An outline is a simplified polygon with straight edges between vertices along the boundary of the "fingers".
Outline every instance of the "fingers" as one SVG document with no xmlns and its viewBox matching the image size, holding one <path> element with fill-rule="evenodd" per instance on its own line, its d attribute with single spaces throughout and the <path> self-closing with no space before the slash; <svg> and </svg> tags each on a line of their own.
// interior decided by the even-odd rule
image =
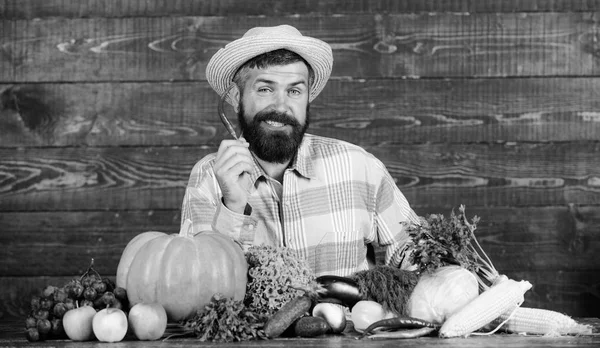
<svg viewBox="0 0 600 348">
<path fill-rule="evenodd" d="M 222 192 L 224 204 L 230 209 L 237 212 L 242 213 L 247 203 L 249 193 L 248 189 L 249 183 L 249 175 L 245 173 L 250 173 L 254 165 L 253 157 L 250 152 L 248 143 L 243 139 L 237 140 L 223 140 L 217 153 L 214 169 L 216 177 Z"/>
<path fill-rule="evenodd" d="M 240 140 L 224 140 L 221 144 L 217 153 L 215 164 L 215 170 L 220 171 L 222 175 L 226 172 L 232 172 L 239 175 L 245 171 L 251 171 L 253 164 L 253 159 L 248 148 L 249 146 L 247 142 L 243 138 Z"/>
<path fill-rule="evenodd" d="M 240 153 L 249 148 L 249 144 L 242 137 L 238 140 L 223 140 L 220 145 L 217 154 L 217 159 L 224 157 L 228 153 L 230 154 L 234 152 Z M 249 150 L 248 153 L 249 155 Z"/>
<path fill-rule="evenodd" d="M 245 173 L 251 173 L 253 164 L 240 158 L 242 157 L 235 154 L 235 156 L 224 162 L 220 168 L 215 166 L 215 170 L 218 178 L 222 178 L 227 181 L 232 180 L 236 180 L 240 177 Z"/>
</svg>

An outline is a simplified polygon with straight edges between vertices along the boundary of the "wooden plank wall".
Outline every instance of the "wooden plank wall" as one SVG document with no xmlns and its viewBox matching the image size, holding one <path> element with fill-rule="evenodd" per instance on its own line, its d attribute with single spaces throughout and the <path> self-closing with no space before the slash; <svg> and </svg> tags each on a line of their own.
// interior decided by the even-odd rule
<svg viewBox="0 0 600 348">
<path fill-rule="evenodd" d="M 92 256 L 100 273 L 114 276 L 122 249 L 135 234 L 150 230 L 177 232 L 179 224 L 179 210 L 189 171 L 197 160 L 214 149 L 227 134 L 216 115 L 217 96 L 206 83 L 204 73 L 209 58 L 219 48 L 251 27 L 290 23 L 306 34 L 324 39 L 333 45 L 335 62 L 331 81 L 313 105 L 313 133 L 344 139 L 363 146 L 383 160 L 418 214 L 448 213 L 463 203 L 469 216 L 480 215 L 479 240 L 499 270 L 513 278 L 529 279 L 535 286 L 526 296 L 526 306 L 557 310 L 575 316 L 600 316 L 600 47 L 600 1 L 554 0 L 455 0 L 419 1 L 313 0 L 293 1 L 196 0 L 180 1 L 108 0 L 0 0 L 0 316 L 21 315 L 30 294 L 48 284 L 58 285 L 85 270 Z"/>
</svg>

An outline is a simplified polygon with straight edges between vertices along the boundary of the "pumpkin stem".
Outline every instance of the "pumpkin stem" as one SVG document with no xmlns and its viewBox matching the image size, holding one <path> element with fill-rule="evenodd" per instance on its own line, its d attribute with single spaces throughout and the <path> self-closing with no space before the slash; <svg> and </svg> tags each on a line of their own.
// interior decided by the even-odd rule
<svg viewBox="0 0 600 348">
<path fill-rule="evenodd" d="M 193 236 L 193 224 L 191 220 L 192 219 L 185 219 L 185 220 L 182 227 L 180 231 L 180 235 L 183 236 Z"/>
</svg>

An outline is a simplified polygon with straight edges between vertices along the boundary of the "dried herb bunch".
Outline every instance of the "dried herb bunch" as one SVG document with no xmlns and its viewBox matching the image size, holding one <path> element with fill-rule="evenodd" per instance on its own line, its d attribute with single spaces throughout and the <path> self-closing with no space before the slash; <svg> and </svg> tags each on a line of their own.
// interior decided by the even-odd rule
<svg viewBox="0 0 600 348">
<path fill-rule="evenodd" d="M 204 309 L 198 310 L 195 316 L 184 323 L 183 327 L 186 332 L 192 332 L 197 336 L 200 341 L 223 342 L 232 342 L 266 338 L 263 329 L 264 325 L 268 318 L 255 313 L 249 310 L 243 303 L 243 301 L 239 301 L 224 297 L 220 294 L 215 294 L 212 298 L 210 303 L 206 305 Z"/>
</svg>

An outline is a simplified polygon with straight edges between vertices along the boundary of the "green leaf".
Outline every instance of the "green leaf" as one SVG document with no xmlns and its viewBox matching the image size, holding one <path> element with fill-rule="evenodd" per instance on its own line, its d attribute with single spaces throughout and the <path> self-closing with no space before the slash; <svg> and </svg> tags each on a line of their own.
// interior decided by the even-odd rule
<svg viewBox="0 0 600 348">
<path fill-rule="evenodd" d="M 419 224 L 415 224 L 409 225 L 407 231 L 411 238 L 410 247 L 413 251 L 409 255 L 410 261 L 418 266 L 420 271 L 431 271 L 443 266 L 448 265 L 451 260 L 455 261 L 465 268 L 472 270 L 477 266 L 478 255 L 471 247 L 471 242 L 474 237 L 473 232 L 479 219 L 478 217 L 474 217 L 470 225 L 465 215 L 465 207 L 461 204 L 458 215 L 452 210 L 448 219 L 441 214 L 431 214 L 423 221 Z"/>
</svg>

